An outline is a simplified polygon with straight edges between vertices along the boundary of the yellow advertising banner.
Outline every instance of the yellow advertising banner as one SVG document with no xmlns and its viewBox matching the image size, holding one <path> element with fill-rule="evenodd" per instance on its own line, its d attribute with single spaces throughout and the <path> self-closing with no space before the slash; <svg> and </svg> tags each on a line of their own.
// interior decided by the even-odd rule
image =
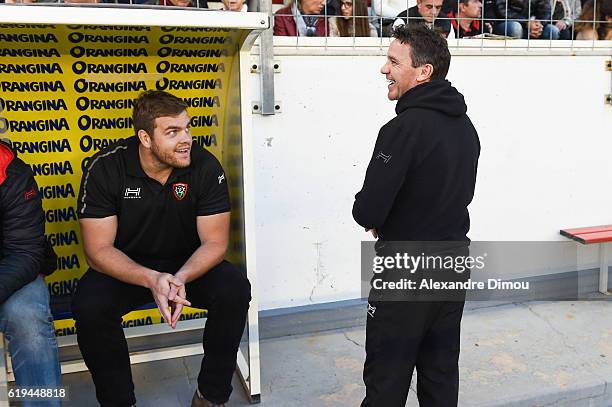
<svg viewBox="0 0 612 407">
<path fill-rule="evenodd" d="M 56 334 L 61 335 L 74 333 L 74 322 L 70 319 L 62 320 L 62 316 L 69 317 L 69 302 L 80 278 L 88 267 L 83 253 L 76 212 L 76 204 L 83 167 L 92 155 L 119 139 L 134 135 L 131 116 L 134 98 L 141 92 L 150 89 L 167 91 L 183 99 L 188 104 L 194 142 L 208 149 L 224 164 L 232 197 L 233 210 L 232 227 L 233 252 L 230 257 L 239 264 L 243 264 L 240 125 L 239 73 L 238 48 L 242 40 L 241 30 L 210 28 L 0 24 L 0 137 L 8 139 L 21 158 L 31 166 L 43 197 L 46 223 L 46 237 L 58 254 L 58 270 L 47 278 L 56 320 Z M 157 309 L 131 312 L 124 319 L 125 326 L 159 323 L 161 319 Z M 184 318 L 203 317 L 202 310 L 186 309 Z"/>
</svg>

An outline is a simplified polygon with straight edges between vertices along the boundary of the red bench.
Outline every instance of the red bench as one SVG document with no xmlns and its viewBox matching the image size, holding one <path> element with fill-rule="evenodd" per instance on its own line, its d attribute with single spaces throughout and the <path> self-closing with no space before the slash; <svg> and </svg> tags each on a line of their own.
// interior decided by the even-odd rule
<svg viewBox="0 0 612 407">
<path fill-rule="evenodd" d="M 599 244 L 599 261 L 600 265 L 599 280 L 599 292 L 610 295 L 611 294 L 608 290 L 608 273 L 607 244 L 608 242 L 612 242 L 612 225 L 602 225 L 600 226 L 584 227 L 580 228 L 564 229 L 560 230 L 561 235 L 576 241 L 582 244 Z"/>
</svg>

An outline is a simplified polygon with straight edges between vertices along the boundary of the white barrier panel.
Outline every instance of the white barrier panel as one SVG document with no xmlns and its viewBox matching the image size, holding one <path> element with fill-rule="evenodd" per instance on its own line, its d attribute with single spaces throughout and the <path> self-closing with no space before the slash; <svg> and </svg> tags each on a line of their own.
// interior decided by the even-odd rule
<svg viewBox="0 0 612 407">
<path fill-rule="evenodd" d="M 253 116 L 256 163 L 258 256 L 261 308 L 268 309 L 314 304 L 360 297 L 360 241 L 372 239 L 353 220 L 351 214 L 354 195 L 360 188 L 379 128 L 394 115 L 394 104 L 386 99 L 386 82 L 379 70 L 384 61 L 385 48 L 376 49 L 376 39 L 366 39 L 372 46 L 352 48 L 346 41 L 344 49 L 312 47 L 294 48 L 295 39 L 275 38 L 275 60 L 281 67 L 275 77 L 275 99 L 281 102 L 283 112 L 274 116 Z M 612 177 L 611 152 L 612 106 L 604 104 L 604 95 L 610 93 L 612 74 L 604 69 L 612 53 L 611 42 L 602 41 L 594 52 L 574 57 L 569 50 L 560 50 L 556 56 L 545 48 L 539 51 L 475 50 L 471 56 L 464 50 L 454 50 L 448 79 L 465 95 L 469 115 L 479 133 L 482 146 L 475 197 L 470 207 L 472 226 L 469 237 L 474 240 L 561 240 L 559 228 L 612 223 L 612 190 L 606 186 Z M 586 257 L 580 259 L 582 267 L 597 268 L 597 252 L 586 248 Z M 251 75 L 252 92 L 259 88 L 259 75 Z"/>
</svg>

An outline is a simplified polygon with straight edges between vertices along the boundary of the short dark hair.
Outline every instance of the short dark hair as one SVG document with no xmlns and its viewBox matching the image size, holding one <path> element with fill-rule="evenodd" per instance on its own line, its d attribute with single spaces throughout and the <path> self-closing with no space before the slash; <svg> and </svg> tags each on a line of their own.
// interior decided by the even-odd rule
<svg viewBox="0 0 612 407">
<path fill-rule="evenodd" d="M 140 94 L 134 102 L 132 119 L 136 135 L 140 130 L 144 130 L 152 137 L 155 127 L 155 119 L 159 117 L 170 116 L 176 116 L 187 110 L 187 104 L 181 99 L 167 92 L 155 90 L 149 90 Z"/>
<path fill-rule="evenodd" d="M 447 42 L 438 31 L 430 29 L 422 24 L 415 24 L 411 25 L 401 25 L 395 28 L 392 33 L 392 37 L 398 40 L 402 43 L 410 46 L 412 63 L 414 68 L 428 64 L 433 65 L 433 71 L 431 79 L 445 79 L 449 69 L 451 56 L 449 51 Z"/>
</svg>

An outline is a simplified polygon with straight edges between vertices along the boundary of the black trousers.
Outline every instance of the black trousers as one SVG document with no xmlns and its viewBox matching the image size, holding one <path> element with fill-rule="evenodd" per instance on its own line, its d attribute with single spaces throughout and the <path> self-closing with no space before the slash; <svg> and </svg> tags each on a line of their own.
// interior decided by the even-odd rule
<svg viewBox="0 0 612 407">
<path fill-rule="evenodd" d="M 464 302 L 430 302 L 408 301 L 399 302 L 382 301 L 368 303 L 368 313 L 366 329 L 366 358 L 363 376 L 366 387 L 366 396 L 361 405 L 363 407 L 405 407 L 414 368 L 417 368 L 417 394 L 420 407 L 456 407 L 458 402 L 458 387 L 459 381 L 458 360 L 460 348 L 460 324 L 462 317 Z"/>
<path fill-rule="evenodd" d="M 122 407 L 136 404 L 127 343 L 121 326 L 122 316 L 139 306 L 153 301 L 151 291 L 143 287 L 128 284 L 90 269 L 79 282 L 72 304 L 72 310 L 76 323 L 78 344 L 85 362 L 91 373 L 96 389 L 97 398 L 102 407 Z M 208 317 L 203 337 L 204 355 L 198 379 L 199 390 L 209 401 L 222 404 L 228 400 L 232 390 L 231 381 L 236 366 L 237 352 L 244 328 L 250 300 L 250 285 L 245 274 L 228 262 L 224 261 L 209 271 L 203 277 L 186 284 L 187 297 L 194 307 L 208 309 Z"/>
</svg>

